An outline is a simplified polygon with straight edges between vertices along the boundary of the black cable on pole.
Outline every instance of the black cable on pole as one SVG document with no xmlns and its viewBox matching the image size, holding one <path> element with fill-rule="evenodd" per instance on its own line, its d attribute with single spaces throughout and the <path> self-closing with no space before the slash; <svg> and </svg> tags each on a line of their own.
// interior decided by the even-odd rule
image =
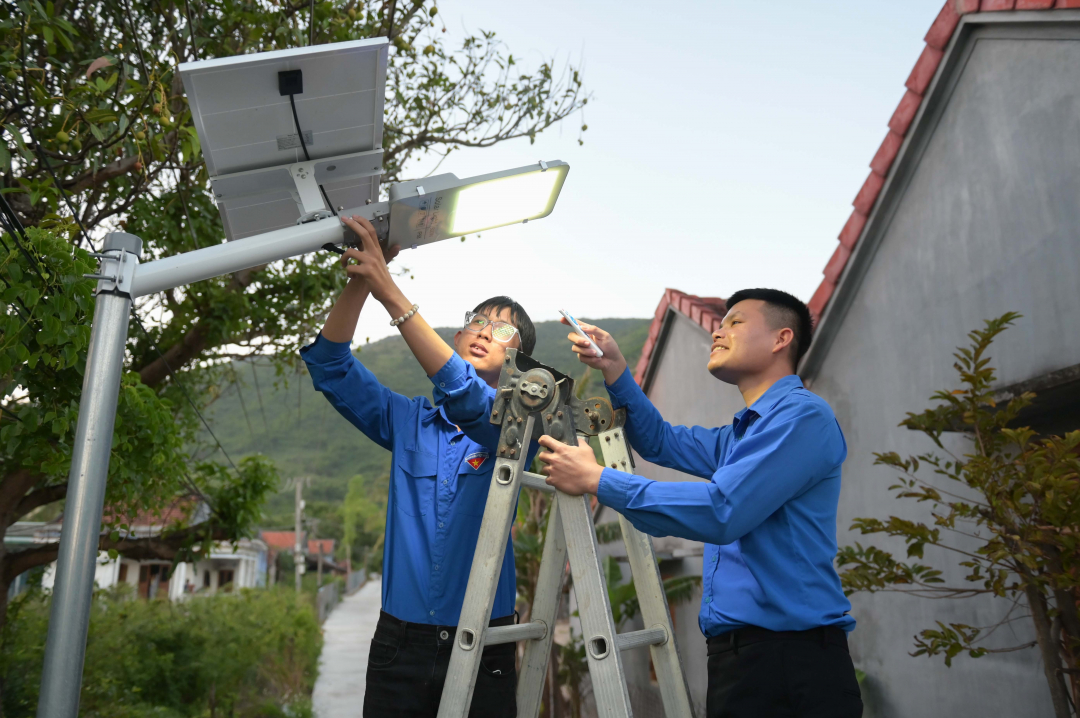
<svg viewBox="0 0 1080 718">
<path fill-rule="evenodd" d="M 289 96 L 294 122 L 305 158 L 306 162 L 311 160 L 299 121 L 294 96 L 293 94 L 289 94 Z"/>
<path fill-rule="evenodd" d="M 289 94 L 290 102 L 294 119 L 294 125 L 296 129 L 306 161 L 311 161 L 304 137 L 303 131 L 299 122 L 294 96 L 293 94 Z M 326 205 L 335 217 L 339 216 L 321 183 L 318 187 Z M 344 250 L 336 246 L 332 243 L 327 243 L 321 248 L 339 254 L 343 254 Z"/>
<path fill-rule="evenodd" d="M 23 242 L 27 241 L 24 228 L 3 194 L 0 194 L 0 205 L 3 209 L 3 223 L 5 228 L 12 237 L 16 245 L 44 286 L 48 287 L 48 283 L 43 274 L 40 267 L 40 261 L 30 253 Z"/>
</svg>

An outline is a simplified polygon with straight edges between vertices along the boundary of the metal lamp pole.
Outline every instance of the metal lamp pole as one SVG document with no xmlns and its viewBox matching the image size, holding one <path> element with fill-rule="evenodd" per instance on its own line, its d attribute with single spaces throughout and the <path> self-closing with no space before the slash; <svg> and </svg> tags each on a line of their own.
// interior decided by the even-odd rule
<svg viewBox="0 0 1080 718">
<path fill-rule="evenodd" d="M 110 233 L 100 254 L 100 273 L 88 277 L 98 280 L 95 308 L 68 483 L 67 501 L 63 518 L 37 714 L 37 718 L 77 718 L 107 476 L 124 359 L 130 310 L 133 298 L 317 250 L 327 243 L 341 243 L 348 230 L 336 221 L 326 220 L 279 230 L 139 265 L 142 248 L 141 238 L 125 233 Z M 349 213 L 377 220 L 378 211 L 385 227 L 386 202 L 353 209 Z"/>
<path fill-rule="evenodd" d="M 112 233 L 106 237 L 102 254 L 94 317 L 68 483 L 67 502 L 63 517 L 37 715 L 41 718 L 76 716 L 78 709 L 105 491 L 125 350 L 131 302 L 130 288 L 141 253 L 142 243 L 138 237 L 124 233 Z"/>
</svg>

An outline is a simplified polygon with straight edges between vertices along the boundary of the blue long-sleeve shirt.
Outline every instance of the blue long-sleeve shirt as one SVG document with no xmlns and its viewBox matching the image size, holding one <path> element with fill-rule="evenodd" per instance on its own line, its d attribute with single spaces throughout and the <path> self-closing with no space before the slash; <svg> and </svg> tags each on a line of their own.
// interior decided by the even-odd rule
<svg viewBox="0 0 1080 718">
<path fill-rule="evenodd" d="M 489 424 L 481 409 L 470 414 L 460 402 L 448 402 L 462 417 L 452 421 L 443 407 L 435 408 L 425 397 L 409 398 L 389 390 L 351 353 L 349 343 L 331 342 L 320 335 L 314 343 L 300 350 L 316 389 L 324 394 L 338 412 L 375 443 L 392 452 L 385 534 L 382 606 L 385 611 L 404 621 L 441 625 L 458 624 L 493 469 L 499 428 Z M 456 355 L 432 378 L 437 393 L 444 388 L 462 395 L 485 397 L 483 405 L 490 405 L 495 391 L 477 379 L 473 367 Z M 512 545 L 508 539 L 491 618 L 514 614 L 516 582 Z M 455 424 L 481 440 L 477 442 L 457 429 Z"/>
<path fill-rule="evenodd" d="M 835 626 L 851 631 L 855 624 L 832 561 L 836 554 L 836 516 L 846 444 L 832 410 L 824 400 L 805 389 L 798 376 L 788 376 L 775 383 L 752 405 L 735 414 L 732 424 L 718 428 L 674 426 L 667 424 L 627 371 L 608 390 L 614 406 L 627 408 L 627 434 L 633 447 L 645 460 L 703 478 L 709 482 L 658 482 L 605 467 L 597 494 L 600 502 L 620 512 L 640 530 L 655 536 L 672 535 L 704 542 L 703 595 L 698 625 L 706 636 L 715 636 L 748 625 L 779 631 Z"/>
</svg>

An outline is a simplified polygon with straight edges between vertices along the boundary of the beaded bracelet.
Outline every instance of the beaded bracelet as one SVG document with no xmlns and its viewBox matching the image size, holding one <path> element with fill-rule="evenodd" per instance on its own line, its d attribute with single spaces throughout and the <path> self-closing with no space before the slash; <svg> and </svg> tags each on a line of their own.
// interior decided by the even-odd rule
<svg viewBox="0 0 1080 718">
<path fill-rule="evenodd" d="M 410 318 L 417 312 L 419 308 L 417 304 L 414 304 L 408 312 L 402 316 L 396 319 L 390 320 L 390 326 L 396 327 L 403 323 Z"/>
</svg>

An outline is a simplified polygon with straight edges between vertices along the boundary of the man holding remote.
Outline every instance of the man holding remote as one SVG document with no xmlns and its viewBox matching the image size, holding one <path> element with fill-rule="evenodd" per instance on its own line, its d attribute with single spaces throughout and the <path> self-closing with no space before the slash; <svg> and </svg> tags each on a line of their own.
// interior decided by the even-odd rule
<svg viewBox="0 0 1080 718">
<path fill-rule="evenodd" d="M 645 460 L 703 478 L 708 482 L 658 482 L 597 465 L 591 447 L 570 447 L 545 436 L 540 439 L 549 484 L 571 495 L 589 493 L 628 518 L 638 529 L 656 536 L 673 535 L 704 542 L 703 598 L 698 622 L 708 645 L 707 718 L 772 716 L 849 718 L 862 715 L 862 701 L 845 636 L 856 625 L 832 561 L 836 553 L 836 515 L 846 443 L 829 404 L 804 388 L 794 369 L 810 343 L 812 327 L 809 309 L 795 297 L 774 289 L 750 289 L 731 295 L 721 328 L 714 332 L 707 368 L 716 379 L 737 386 L 748 407 L 736 413 L 731 424 L 717 428 L 673 426 L 666 422 L 635 382 L 615 341 L 602 328 L 580 324 L 604 353 L 598 358 L 587 341 L 573 332 L 568 336 L 581 362 L 602 371 L 614 406 L 627 408 L 626 431 L 633 447 Z"/>
<path fill-rule="evenodd" d="M 522 307 L 507 297 L 494 297 L 478 305 L 455 336 L 453 349 L 442 340 L 395 284 L 386 265 L 398 252 L 382 252 L 371 224 L 361 217 L 342 218 L 361 240 L 361 249 L 346 249 L 340 262 L 350 279 L 333 307 L 317 340 L 300 351 L 315 385 L 344 417 L 373 441 L 392 452 L 385 534 L 381 614 L 369 654 L 363 714 L 366 718 L 436 718 L 491 479 L 500 428 L 489 423 L 487 414 L 508 348 L 517 348 L 529 354 L 535 343 L 535 327 Z M 361 310 L 369 294 L 382 304 L 434 386 L 435 407 L 425 397 L 409 398 L 390 391 L 349 351 Z M 485 647 L 469 716 L 500 718 L 516 715 L 515 643 Z M 508 538 L 489 626 L 513 624 L 516 582 L 512 544 Z"/>
</svg>

